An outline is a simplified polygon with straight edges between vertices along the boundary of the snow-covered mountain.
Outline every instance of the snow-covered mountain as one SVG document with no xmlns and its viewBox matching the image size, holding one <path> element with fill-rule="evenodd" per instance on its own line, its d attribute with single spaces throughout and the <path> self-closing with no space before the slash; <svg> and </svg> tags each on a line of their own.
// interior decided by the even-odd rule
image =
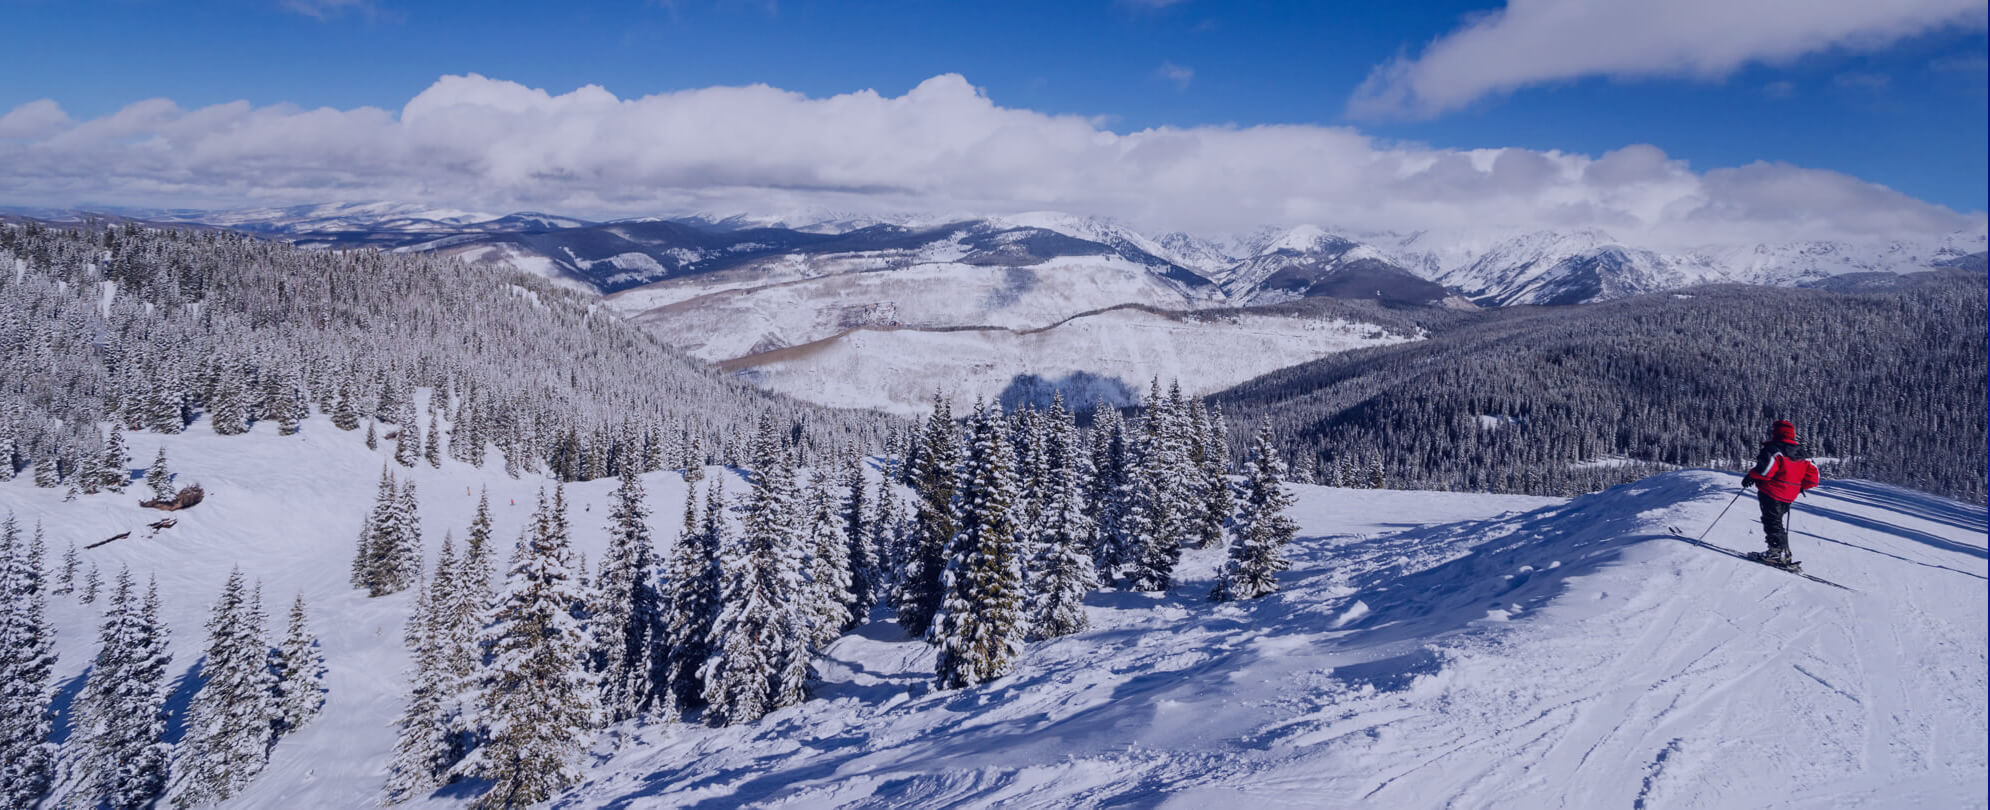
<svg viewBox="0 0 1990 810">
<path fill-rule="evenodd" d="M 1312 226 L 1303 226 L 1276 233 L 1267 233 L 1238 245 L 1249 252 L 1223 275 L 1223 289 L 1233 301 L 1249 304 L 1272 303 L 1306 297 L 1354 298 L 1401 306 L 1431 305 L 1448 297 L 1445 288 L 1411 273 L 1380 250 Z"/>
<path fill-rule="evenodd" d="M 1090 630 L 1028 646 L 1015 673 L 968 690 L 933 690 L 933 648 L 904 634 L 883 609 L 816 660 L 809 700 L 743 726 L 624 722 L 600 732 L 579 784 L 554 800 L 554 807 L 743 806 L 852 807 L 1014 806 L 1544 807 L 1980 806 L 1989 784 L 1985 509 L 1860 480 L 1829 481 L 1799 502 L 1794 545 L 1807 570 L 1853 588 L 1841 591 L 1688 544 L 1667 534 L 1668 523 L 1699 533 L 1720 513 L 1739 479 L 1728 473 L 1684 470 L 1568 501 L 1540 497 L 1295 486 L 1299 532 L 1277 595 L 1220 605 L 1206 599 L 1222 550 L 1187 549 L 1174 587 L 1163 593 L 1094 592 L 1084 602 Z M 218 437 L 202 421 L 182 435 L 128 434 L 135 457 L 163 446 L 182 481 L 202 482 L 207 500 L 156 533 L 133 493 L 81 495 L 72 501 L 23 477 L 0 484 L 0 512 L 45 528 L 50 558 L 129 530 L 132 536 L 78 553 L 106 581 L 127 567 L 140 583 L 156 577 L 171 640 L 172 729 L 181 728 L 205 641 L 203 625 L 231 567 L 238 566 L 275 607 L 302 593 L 329 669 L 327 710 L 274 746 L 268 768 L 227 807 L 361 807 L 380 803 L 410 663 L 402 638 L 414 591 L 370 599 L 346 583 L 354 540 L 390 455 L 314 418 L 288 438 L 261 422 L 247 436 Z M 517 537 L 545 480 L 447 460 L 395 471 L 417 484 L 430 564 L 446 529 L 461 537 L 482 490 L 489 488 L 497 538 Z M 105 607 L 58 594 L 48 602 L 56 632 L 58 707 L 83 687 Z M 567 485 L 575 546 L 591 560 L 604 558 L 612 478 Z M 674 471 L 644 476 L 659 552 L 673 544 L 686 485 Z M 1753 549 L 1759 530 L 1736 511 L 1709 531 L 1710 542 Z M 464 807 L 477 792 L 460 784 L 408 802 L 414 808 Z M 75 790 L 72 745 L 64 744 L 54 805 Z M 59 710 L 57 740 L 75 740 L 74 713 Z"/>
<path fill-rule="evenodd" d="M 437 251 L 515 265 L 607 293 L 785 253 L 862 253 L 956 240 L 959 231 L 1006 240 L 1034 259 L 1111 255 L 1149 266 L 1186 284 L 1219 283 L 1226 304 L 1267 303 L 1309 296 L 1377 300 L 1393 306 L 1425 305 L 1464 298 L 1486 305 L 1584 303 L 1713 282 L 1831 287 L 1834 279 L 1915 273 L 1939 266 L 1964 266 L 1986 251 L 1986 229 L 1980 227 L 1932 238 L 1823 240 L 1674 246 L 1643 245 L 1592 229 L 1506 233 L 1483 229 L 1402 232 L 1305 225 L 1210 237 L 1175 232 L 1154 236 L 1108 218 L 1043 211 L 989 216 L 952 212 L 885 215 L 810 209 L 773 213 L 689 214 L 602 222 L 531 212 L 503 216 L 393 202 L 367 202 L 224 211 L 130 211 L 120 215 L 149 221 L 235 228 L 288 238 L 311 247 Z"/>
</svg>

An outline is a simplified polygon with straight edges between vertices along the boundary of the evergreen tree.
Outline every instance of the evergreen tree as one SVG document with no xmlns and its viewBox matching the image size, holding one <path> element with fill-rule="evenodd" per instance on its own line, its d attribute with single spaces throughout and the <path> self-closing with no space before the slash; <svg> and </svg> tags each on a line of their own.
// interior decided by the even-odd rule
<svg viewBox="0 0 1990 810">
<path fill-rule="evenodd" d="M 784 454 L 776 453 L 772 468 L 755 471 L 739 538 L 720 547 L 720 599 L 709 639 L 709 656 L 700 671 L 707 719 L 713 726 L 753 722 L 773 710 L 801 701 L 809 641 L 804 616 L 801 561 L 796 551 L 798 500 L 792 467 Z"/>
<path fill-rule="evenodd" d="M 1089 624 L 1082 605 L 1084 597 L 1097 587 L 1096 566 L 1090 555 L 1096 525 L 1087 512 L 1083 486 L 1086 457 L 1078 452 L 1076 424 L 1058 401 L 1053 403 L 1052 422 L 1054 429 L 1047 444 L 1045 499 L 1030 574 L 1030 636 L 1039 640 L 1083 631 Z"/>
<path fill-rule="evenodd" d="M 75 544 L 70 542 L 64 554 L 62 566 L 57 578 L 56 586 L 52 592 L 58 594 L 69 594 L 75 592 L 77 576 L 80 565 L 80 559 L 78 550 Z"/>
<path fill-rule="evenodd" d="M 85 604 L 93 604 L 97 599 L 101 586 L 101 578 L 97 567 L 93 561 L 88 567 L 85 575 L 83 588 L 80 597 L 80 601 Z"/>
<path fill-rule="evenodd" d="M 166 455 L 162 445 L 158 451 L 152 463 L 145 474 L 144 480 L 154 500 L 171 501 L 177 494 L 171 482 L 173 477 L 167 467 Z"/>
<path fill-rule="evenodd" d="M 76 699 L 74 737 L 80 750 L 75 761 L 79 783 L 75 793 L 89 802 L 116 808 L 149 807 L 165 790 L 171 746 L 162 740 L 166 729 L 167 668 L 170 664 L 166 627 L 159 623 L 156 584 L 150 588 L 142 604 L 136 598 L 128 569 L 119 571 L 101 633 L 101 643 L 84 688 Z"/>
<path fill-rule="evenodd" d="M 339 391 L 338 398 L 332 410 L 331 419 L 332 424 L 340 430 L 349 431 L 357 429 L 359 425 L 359 415 L 351 397 L 349 389 L 342 387 Z M 376 445 L 376 440 L 371 437 L 372 431 L 369 425 L 369 436 L 368 445 L 370 449 Z"/>
<path fill-rule="evenodd" d="M 1100 580 L 1105 583 L 1113 582 L 1126 558 L 1125 528 L 1122 514 L 1128 485 L 1129 447 L 1123 422 L 1118 411 L 1101 398 L 1095 403 L 1090 452 L 1092 476 L 1085 489 L 1087 513 L 1094 517 L 1093 556 Z"/>
<path fill-rule="evenodd" d="M 1197 476 L 1195 490 L 1200 496 L 1192 521 L 1195 543 L 1198 548 L 1214 548 L 1223 544 L 1225 527 L 1234 512 L 1227 473 L 1229 452 L 1221 413 L 1208 414 L 1199 399 L 1191 402 L 1191 426 L 1195 450 L 1193 462 Z"/>
<path fill-rule="evenodd" d="M 845 628 L 854 628 L 868 620 L 872 607 L 876 605 L 881 587 L 881 577 L 878 547 L 874 543 L 874 532 L 870 524 L 862 457 L 853 453 L 844 473 L 843 485 L 845 492 L 841 505 L 844 536 L 850 571 L 850 616 L 845 624 Z"/>
<path fill-rule="evenodd" d="M 1297 523 L 1285 513 L 1295 499 L 1280 481 L 1285 469 L 1275 447 L 1269 425 L 1259 429 L 1246 467 L 1245 498 L 1235 522 L 1235 537 L 1230 547 L 1229 559 L 1210 598 L 1217 601 L 1256 598 L 1277 591 L 1276 574 L 1290 567 L 1283 550 L 1297 532 Z"/>
<path fill-rule="evenodd" d="M 405 493 L 398 487 L 390 470 L 384 464 L 374 506 L 361 531 L 353 569 L 353 586 L 367 590 L 370 596 L 381 596 L 400 591 L 411 585 L 419 573 L 419 534 L 409 536 L 410 527 L 418 529 L 411 490 Z"/>
<path fill-rule="evenodd" d="M 909 541 L 911 552 L 906 559 L 894 600 L 898 623 L 913 637 L 927 637 L 934 614 L 938 611 L 945 596 L 941 580 L 947 564 L 947 545 L 957 531 L 954 500 L 958 483 L 959 445 L 949 403 L 937 394 L 934 398 L 934 414 L 926 421 L 926 430 L 915 476 L 916 511 Z"/>
<path fill-rule="evenodd" d="M 277 732 L 279 736 L 299 729 L 316 717 L 322 709 L 325 699 L 324 679 L 326 671 L 318 639 L 310 632 L 304 601 L 300 592 L 296 597 L 290 610 L 286 635 L 278 649 L 273 668 L 275 681 Z"/>
<path fill-rule="evenodd" d="M 889 476 L 880 478 L 874 498 L 875 512 L 870 522 L 871 539 L 869 544 L 877 556 L 876 579 L 876 592 L 881 595 L 891 593 L 897 586 L 900 572 L 904 571 L 907 554 L 905 548 L 900 499 L 892 487 L 895 479 Z"/>
<path fill-rule="evenodd" d="M 379 445 L 379 440 L 374 421 L 368 419 L 366 432 L 364 440 L 368 450 L 377 450 Z"/>
<path fill-rule="evenodd" d="M 602 680 L 602 704 L 611 722 L 633 717 L 650 699 L 653 636 L 661 619 L 661 601 L 655 585 L 656 570 L 644 491 L 634 463 L 622 466 L 609 517 L 609 543 L 595 586 L 596 601 L 590 610 L 590 621 L 598 638 L 595 664 Z"/>
<path fill-rule="evenodd" d="M 570 542 L 567 536 L 563 492 L 549 505 L 542 490 L 539 505 L 484 635 L 489 662 L 478 697 L 483 743 L 457 766 L 457 770 L 488 781 L 491 788 L 475 802 L 479 808 L 518 807 L 542 801 L 580 779 L 579 759 L 589 733 L 600 723 L 599 684 L 587 666 L 590 637 L 580 613 L 586 599 L 572 568 Z"/>
<path fill-rule="evenodd" d="M 440 431 L 437 413 L 430 411 L 428 429 L 425 435 L 423 449 L 423 457 L 431 468 L 439 469 L 441 465 Z"/>
<path fill-rule="evenodd" d="M 455 735 L 447 711 L 455 683 L 448 677 L 442 659 L 442 640 L 437 631 L 437 614 L 448 597 L 448 583 L 440 579 L 424 582 L 404 633 L 413 664 L 409 673 L 411 686 L 408 703 L 395 723 L 397 731 L 386 787 L 389 802 L 398 803 L 433 790 L 447 781 L 450 768 L 461 758 L 455 746 Z"/>
<path fill-rule="evenodd" d="M 492 582 L 495 567 L 492 554 L 492 525 L 487 488 L 480 493 L 477 511 L 470 525 L 456 581 L 459 593 L 460 611 L 471 616 L 481 616 L 496 603 Z"/>
<path fill-rule="evenodd" d="M 397 416 L 396 442 L 394 456 L 395 462 L 401 466 L 409 468 L 414 467 L 420 455 L 422 442 L 412 404 L 403 404 Z"/>
<path fill-rule="evenodd" d="M 121 428 L 115 424 L 111 427 L 99 468 L 99 488 L 112 492 L 123 492 L 130 481 L 129 468 L 131 460 L 127 451 Z"/>
<path fill-rule="evenodd" d="M 701 671 L 710 656 L 715 621 L 721 598 L 720 550 L 729 544 L 722 481 L 715 478 L 709 485 L 702 522 L 695 522 L 695 496 L 688 486 L 683 527 L 668 566 L 669 597 L 653 660 L 661 667 L 654 681 L 661 694 L 655 696 L 669 713 L 679 714 L 702 701 L 703 685 Z"/>
<path fill-rule="evenodd" d="M 958 530 L 947 546 L 947 564 L 943 581 L 945 601 L 933 621 L 929 640 L 938 645 L 937 682 L 942 689 L 967 687 L 993 680 L 1010 672 L 1021 653 L 1025 632 L 1023 568 L 1021 557 L 1019 488 L 1015 479 L 1013 451 L 1002 430 L 999 404 L 988 408 L 977 402 L 970 424 L 970 446 L 962 471 Z"/>
<path fill-rule="evenodd" d="M 827 488 L 825 481 L 818 479 L 810 488 L 805 499 L 806 513 L 803 538 L 807 553 L 807 581 L 802 603 L 808 612 L 809 646 L 816 651 L 824 649 L 855 624 L 846 525 L 834 497 Z"/>
<path fill-rule="evenodd" d="M 175 806 L 192 807 L 217 803 L 232 797 L 252 782 L 265 766 L 278 717 L 274 696 L 276 684 L 269 663 L 269 648 L 261 621 L 259 599 L 251 599 L 239 568 L 232 570 L 208 624 L 209 638 L 201 669 L 203 684 L 189 705 L 185 749 L 176 770 L 181 774 L 179 791 L 174 800 Z"/>
<path fill-rule="evenodd" d="M 0 671 L 0 807 L 33 807 L 49 789 L 53 779 L 56 745 L 49 739 L 52 726 L 51 672 L 55 663 L 54 630 L 47 619 L 42 564 L 44 545 L 39 526 L 31 539 L 23 539 L 11 513 L 0 524 L 0 600 Z"/>
<path fill-rule="evenodd" d="M 248 404 L 241 383 L 240 370 L 232 364 L 225 363 L 217 369 L 215 385 L 208 403 L 211 426 L 216 434 L 235 435 L 247 432 L 249 428 Z"/>
</svg>

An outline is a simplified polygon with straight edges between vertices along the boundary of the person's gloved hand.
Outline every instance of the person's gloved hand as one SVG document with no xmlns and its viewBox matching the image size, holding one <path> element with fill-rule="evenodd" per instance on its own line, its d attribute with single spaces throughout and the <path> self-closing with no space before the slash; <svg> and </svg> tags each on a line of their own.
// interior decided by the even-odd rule
<svg viewBox="0 0 1990 810">
<path fill-rule="evenodd" d="M 1742 488 L 1746 490 L 1754 487 L 1756 482 L 1754 480 L 1745 478 L 1742 484 Z"/>
</svg>

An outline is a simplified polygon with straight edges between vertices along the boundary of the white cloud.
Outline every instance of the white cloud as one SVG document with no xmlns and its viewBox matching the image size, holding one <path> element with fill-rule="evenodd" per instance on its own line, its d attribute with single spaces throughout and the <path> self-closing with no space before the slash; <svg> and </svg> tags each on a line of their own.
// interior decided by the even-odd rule
<svg viewBox="0 0 1990 810">
<path fill-rule="evenodd" d="M 1159 128 L 1119 134 L 1096 120 L 999 106 L 961 77 L 949 73 L 893 98 L 869 90 L 817 99 L 765 86 L 713 87 L 623 100 L 595 85 L 560 94 L 474 75 L 443 77 L 396 113 L 375 108 L 309 109 L 238 102 L 188 110 L 164 99 L 141 101 L 99 118 L 74 122 L 50 101 L 23 105 L 0 119 L 0 202 L 41 205 L 110 204 L 219 207 L 381 199 L 427 202 L 479 210 L 536 209 L 599 216 L 694 211 L 1007 212 L 1050 209 L 1117 217 L 1147 228 L 1218 232 L 1273 223 L 1406 230 L 1597 226 L 1654 243 L 1945 232 L 1984 221 L 1838 173 L 1771 163 L 1699 173 L 1653 146 L 1634 145 L 1598 156 L 1516 149 L 1444 150 L 1380 142 L 1349 128 L 1309 126 Z"/>
<path fill-rule="evenodd" d="M 1192 68 L 1175 64 L 1170 61 L 1165 61 L 1156 71 L 1156 76 L 1174 83 L 1179 90 L 1185 90 L 1194 78 L 1195 72 Z"/>
<path fill-rule="evenodd" d="M 376 17 L 380 10 L 369 0 L 281 0 L 280 5 L 287 10 L 323 21 L 339 16 L 348 11 L 370 18 Z"/>
<path fill-rule="evenodd" d="M 43 99 L 21 105 L 0 118 L 0 139 L 30 139 L 44 137 L 70 125 L 71 121 L 66 112 L 53 100 Z"/>
<path fill-rule="evenodd" d="M 1461 28 L 1435 40 L 1413 58 L 1399 58 L 1376 68 L 1349 102 L 1349 112 L 1360 117 L 1431 117 L 1487 97 L 1532 85 L 1596 76 L 1718 79 L 1749 63 L 1774 63 L 1832 48 L 1874 49 L 1918 33 L 1951 26 L 1985 27 L 1986 0 L 1509 0 L 1503 10 L 1472 19 Z"/>
</svg>

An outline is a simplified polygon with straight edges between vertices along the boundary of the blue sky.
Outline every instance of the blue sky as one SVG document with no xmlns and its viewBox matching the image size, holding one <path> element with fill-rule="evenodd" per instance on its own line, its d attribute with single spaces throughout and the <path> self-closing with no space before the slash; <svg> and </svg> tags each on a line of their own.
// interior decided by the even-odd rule
<svg viewBox="0 0 1990 810">
<path fill-rule="evenodd" d="M 476 73 L 559 95 L 593 83 L 624 99 L 668 91 L 760 83 L 818 98 L 869 88 L 895 98 L 936 74 L 959 73 L 1001 107 L 1088 117 L 1115 133 L 1161 126 L 1296 124 L 1352 128 L 1382 144 L 1411 144 L 1443 149 L 1514 147 L 1598 155 L 1633 144 L 1652 144 L 1696 171 L 1768 161 L 1839 172 L 1965 213 L 1987 208 L 1986 39 L 1981 13 L 1850 39 L 1856 45 L 1764 46 L 1766 56 L 1685 77 L 1609 69 L 1484 93 L 1438 110 L 1377 112 L 1349 106 L 1373 71 L 1504 7 L 1502 3 L 1123 2 L 702 2 L 448 3 L 230 0 L 215 2 L 13 0 L 0 3 L 9 20 L 0 48 L 0 112 L 49 98 L 76 122 L 99 118 L 146 98 L 164 97 L 189 110 L 229 101 L 347 109 L 370 105 L 395 112 L 445 75 Z"/>
</svg>

